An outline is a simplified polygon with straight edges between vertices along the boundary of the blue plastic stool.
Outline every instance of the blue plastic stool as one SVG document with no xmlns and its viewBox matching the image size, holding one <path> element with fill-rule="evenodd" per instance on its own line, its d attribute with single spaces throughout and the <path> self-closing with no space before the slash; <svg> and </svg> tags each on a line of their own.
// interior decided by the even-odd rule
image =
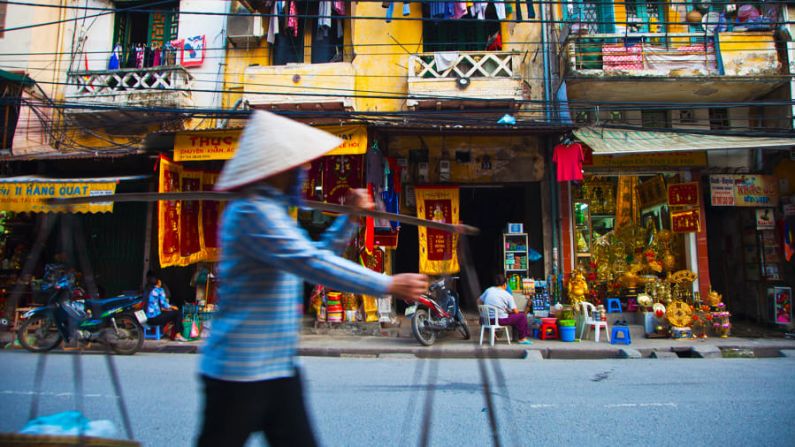
<svg viewBox="0 0 795 447">
<path fill-rule="evenodd" d="M 159 325 L 154 326 L 150 326 L 146 325 L 144 328 L 144 339 L 161 340 L 161 329 Z"/>
<path fill-rule="evenodd" d="M 619 298 L 606 298 L 606 313 L 619 313 L 623 312 L 621 303 Z"/>
<path fill-rule="evenodd" d="M 618 325 L 620 326 L 613 326 L 611 333 L 611 344 L 615 344 L 619 343 L 627 345 L 631 344 L 631 339 L 630 332 L 628 326 Z M 619 334 L 623 335 L 619 338 L 618 336 Z"/>
</svg>

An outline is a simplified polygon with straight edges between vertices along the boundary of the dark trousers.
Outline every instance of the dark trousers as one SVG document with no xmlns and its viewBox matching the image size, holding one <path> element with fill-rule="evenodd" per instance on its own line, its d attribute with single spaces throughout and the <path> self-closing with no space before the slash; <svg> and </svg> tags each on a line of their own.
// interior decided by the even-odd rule
<svg viewBox="0 0 795 447">
<path fill-rule="evenodd" d="M 171 336 L 173 338 L 183 331 L 183 323 L 182 312 L 179 310 L 170 310 L 168 311 L 163 311 L 158 315 L 154 317 L 148 318 L 146 324 L 150 326 L 163 326 L 169 322 L 173 322 L 173 330 Z"/>
<path fill-rule="evenodd" d="M 515 314 L 511 314 L 506 318 L 500 318 L 498 321 L 500 325 L 513 327 L 517 337 L 517 340 L 528 338 L 530 333 L 526 315 L 523 311 Z"/>
<path fill-rule="evenodd" d="M 244 446 L 251 433 L 263 431 L 270 447 L 290 446 L 299 447 L 315 447 L 316 442 L 305 407 L 301 380 L 297 371 L 294 377 L 252 382 L 230 382 L 202 376 L 205 396 L 201 432 L 197 442 L 198 447 L 227 447 Z"/>
</svg>

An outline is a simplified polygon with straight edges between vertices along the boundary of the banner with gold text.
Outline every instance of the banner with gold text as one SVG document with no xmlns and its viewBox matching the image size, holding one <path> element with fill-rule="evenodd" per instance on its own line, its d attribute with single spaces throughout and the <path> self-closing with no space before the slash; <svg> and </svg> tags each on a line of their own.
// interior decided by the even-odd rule
<svg viewBox="0 0 795 447">
<path fill-rule="evenodd" d="M 115 193 L 117 181 L 84 181 L 75 179 L 53 180 L 40 180 L 32 178 L 28 181 L 7 179 L 0 179 L 0 210 L 18 212 L 37 212 L 94 213 L 113 212 L 113 202 L 79 204 L 67 206 L 63 205 L 53 205 L 45 203 L 46 199 L 57 198 L 67 198 L 110 195 Z"/>
<path fill-rule="evenodd" d="M 456 273 L 460 271 L 457 252 L 458 235 L 420 226 L 419 231 L 419 269 L 420 273 L 431 275 L 447 275 Z M 417 217 L 445 223 L 459 224 L 459 188 L 447 186 L 416 186 L 416 193 Z"/>
<path fill-rule="evenodd" d="M 177 132 L 175 137 L 174 148 L 174 161 L 193 161 L 216 160 L 226 160 L 232 158 L 237 148 L 241 130 L 226 130 L 220 131 Z"/>
<path fill-rule="evenodd" d="M 176 133 L 174 144 L 174 161 L 182 162 L 188 161 L 227 160 L 233 157 L 237 148 L 241 130 L 206 131 L 189 131 Z M 337 136 L 343 140 L 342 144 L 326 155 L 358 155 L 365 154 L 367 150 L 367 127 L 362 125 L 346 125 L 344 126 L 319 126 L 318 128 Z"/>
</svg>

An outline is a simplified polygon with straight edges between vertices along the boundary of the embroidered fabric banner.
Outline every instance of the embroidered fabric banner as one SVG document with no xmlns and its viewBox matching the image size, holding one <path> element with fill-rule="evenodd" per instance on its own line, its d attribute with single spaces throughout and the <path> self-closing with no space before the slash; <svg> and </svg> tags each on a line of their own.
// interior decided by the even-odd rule
<svg viewBox="0 0 795 447">
<path fill-rule="evenodd" d="M 158 201 L 158 237 L 159 259 L 162 267 L 180 265 L 180 253 L 179 236 L 180 228 L 179 223 L 180 201 Z M 159 177 L 158 192 L 181 192 L 181 166 L 161 156 L 159 163 Z"/>
<path fill-rule="evenodd" d="M 342 204 L 346 193 L 351 188 L 363 188 L 363 156 L 351 155 L 341 155 L 337 156 L 324 157 L 319 161 L 323 163 L 322 178 L 323 200 L 329 203 Z"/>
<path fill-rule="evenodd" d="M 218 260 L 219 250 L 217 238 L 218 222 L 222 207 L 218 202 L 186 201 L 159 201 L 158 206 L 158 248 L 161 267 L 184 266 L 203 261 L 214 262 Z M 160 158 L 159 192 L 211 191 L 218 176 L 217 172 L 187 169 L 165 157 Z"/>
<path fill-rule="evenodd" d="M 207 261 L 214 262 L 218 260 L 220 253 L 218 241 L 218 234 L 219 222 L 223 207 L 222 203 L 217 201 L 203 201 L 201 204 L 200 227 L 202 231 L 201 237 L 202 249 L 206 257 Z M 212 191 L 214 185 L 220 173 L 214 172 L 203 172 L 202 177 L 202 191 Z"/>
<path fill-rule="evenodd" d="M 198 261 L 203 257 L 201 251 L 200 230 L 200 201 L 181 201 L 180 218 L 180 230 L 179 234 L 180 248 L 180 265 L 187 265 Z M 201 190 L 202 186 L 202 171 L 198 170 L 183 169 L 181 177 L 181 190 L 184 192 L 197 192 Z"/>
<path fill-rule="evenodd" d="M 457 252 L 458 235 L 434 229 L 419 227 L 419 234 L 420 255 L 419 264 L 420 273 L 431 275 L 443 275 L 456 273 L 460 271 Z M 459 224 L 459 188 L 446 186 L 417 186 L 416 191 L 417 217 L 434 221 L 455 224 Z"/>
</svg>

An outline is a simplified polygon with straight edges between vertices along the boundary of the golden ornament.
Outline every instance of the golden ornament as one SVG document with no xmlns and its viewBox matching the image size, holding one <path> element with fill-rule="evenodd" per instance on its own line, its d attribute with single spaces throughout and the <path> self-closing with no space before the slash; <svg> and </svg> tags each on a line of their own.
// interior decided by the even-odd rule
<svg viewBox="0 0 795 447">
<path fill-rule="evenodd" d="M 690 305 L 682 301 L 674 300 L 666 307 L 666 318 L 672 326 L 679 327 L 686 327 L 691 323 L 693 310 Z"/>
</svg>

